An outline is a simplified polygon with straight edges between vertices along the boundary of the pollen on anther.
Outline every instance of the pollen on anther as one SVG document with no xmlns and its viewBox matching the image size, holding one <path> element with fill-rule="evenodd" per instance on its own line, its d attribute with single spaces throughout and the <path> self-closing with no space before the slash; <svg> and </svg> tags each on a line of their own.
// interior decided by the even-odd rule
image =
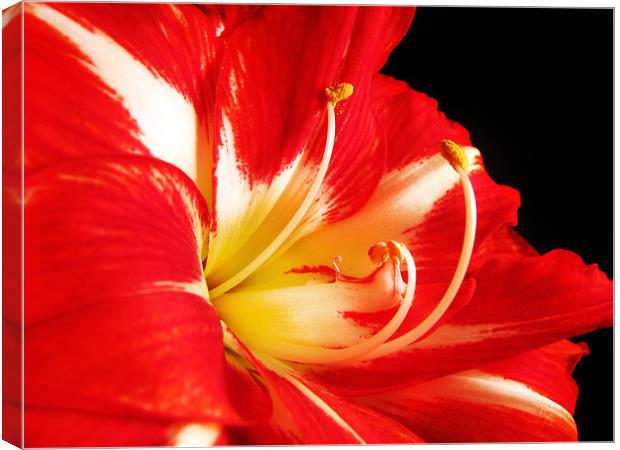
<svg viewBox="0 0 620 450">
<path fill-rule="evenodd" d="M 379 242 L 370 247 L 368 251 L 368 255 L 373 263 L 377 265 L 380 265 L 387 261 L 390 253 L 388 246 L 385 242 Z"/>
<path fill-rule="evenodd" d="M 325 91 L 331 103 L 335 106 L 339 102 L 346 99 L 352 95 L 354 91 L 354 86 L 350 83 L 346 82 L 331 86 L 325 89 Z"/>
<path fill-rule="evenodd" d="M 373 263 L 380 265 L 386 262 L 390 256 L 395 258 L 399 261 L 404 261 L 404 255 L 403 244 L 396 241 L 391 240 L 387 242 L 378 242 L 368 249 L 368 255 Z"/>
<path fill-rule="evenodd" d="M 467 156 L 461 146 L 451 140 L 443 140 L 440 142 L 441 150 L 443 155 L 446 159 L 455 169 L 460 168 L 466 172 L 467 172 L 469 166 L 469 162 Z"/>
<path fill-rule="evenodd" d="M 387 245 L 390 255 L 394 257 L 399 261 L 403 261 L 405 258 L 404 245 L 399 242 L 392 240 L 391 240 L 387 242 Z"/>
</svg>

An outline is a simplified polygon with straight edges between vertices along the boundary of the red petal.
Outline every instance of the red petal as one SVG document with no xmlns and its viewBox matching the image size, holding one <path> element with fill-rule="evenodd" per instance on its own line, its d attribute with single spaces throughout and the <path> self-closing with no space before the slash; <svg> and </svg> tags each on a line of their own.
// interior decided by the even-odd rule
<svg viewBox="0 0 620 450">
<path fill-rule="evenodd" d="M 527 241 L 514 230 L 508 227 L 503 227 L 492 236 L 492 241 L 490 245 L 494 257 L 511 257 L 518 258 L 535 256 L 539 254 Z"/>
<path fill-rule="evenodd" d="M 385 130 L 389 145 L 387 164 L 388 171 L 401 169 L 412 163 L 432 156 L 436 151 L 436 144 L 443 139 L 450 139 L 464 146 L 471 145 L 469 134 L 461 125 L 446 118 L 445 114 L 438 110 L 438 102 L 422 93 L 413 90 L 405 83 L 379 74 L 374 77 L 372 86 L 373 94 L 373 109 L 381 128 Z"/>
<path fill-rule="evenodd" d="M 25 167 L 28 172 L 60 161 L 81 156 L 123 153 L 151 153 L 180 167 L 205 190 L 209 175 L 206 153 L 197 152 L 209 139 L 206 126 L 207 112 L 212 106 L 218 55 L 215 42 L 215 24 L 193 6 L 176 5 L 27 4 L 25 20 L 25 115 L 26 130 Z"/>
<path fill-rule="evenodd" d="M 53 6 L 77 23 L 89 29 L 96 29 L 123 47 L 138 61 L 177 90 L 195 106 L 198 114 L 205 115 L 205 106 L 213 107 L 207 100 L 212 95 L 218 68 L 209 67 L 214 63 L 217 45 L 215 41 L 216 29 L 221 22 L 218 18 L 201 14 L 193 5 L 174 4 L 148 4 L 144 5 L 126 4 L 86 4 L 67 3 Z"/>
<path fill-rule="evenodd" d="M 176 167 L 152 158 L 135 156 L 82 159 L 37 172 L 26 179 L 25 234 L 26 329 L 25 378 L 26 404 L 67 408 L 79 411 L 199 419 L 215 419 L 237 423 L 253 416 L 265 414 L 265 395 L 260 386 L 245 376 L 236 376 L 225 362 L 220 321 L 208 301 L 202 270 L 201 253 L 208 228 L 206 204 L 193 183 Z M 236 410 L 229 389 L 235 398 L 242 395 L 264 401 L 245 401 L 243 410 Z"/>
<path fill-rule="evenodd" d="M 612 282 L 594 266 L 585 266 L 577 256 L 569 252 L 558 250 L 547 254 L 518 260 L 514 256 L 492 260 L 476 273 L 476 290 L 471 301 L 429 335 L 399 354 L 378 359 L 356 368 L 333 370 L 322 375 L 322 379 L 344 388 L 365 390 L 433 378 L 449 373 L 470 369 L 548 344 L 563 338 L 583 334 L 598 328 L 612 325 Z"/>
<path fill-rule="evenodd" d="M 570 375 L 574 366 L 583 352 L 582 347 L 563 341 L 477 370 L 455 374 L 408 388 L 365 398 L 364 402 L 393 418 L 402 422 L 429 442 L 507 442 L 572 441 L 577 439 L 577 430 L 571 415 L 577 391 Z"/>
<path fill-rule="evenodd" d="M 7 442 L 19 448 L 23 447 L 22 434 L 22 412 L 21 404 L 10 402 L 3 398 L 2 409 L 2 439 Z"/>
<path fill-rule="evenodd" d="M 206 287 L 202 275 L 201 262 L 208 230 L 208 213 L 204 200 L 191 181 L 173 166 L 148 157 L 121 156 L 83 159 L 33 174 L 25 179 L 25 276 L 27 288 L 25 323 L 35 322 L 92 303 L 116 299 L 119 294 L 124 296 L 149 294 L 155 291 L 189 293 L 206 296 Z"/>
<path fill-rule="evenodd" d="M 88 414 L 63 410 L 35 408 L 27 408 L 25 414 L 25 445 L 29 447 L 93 447 L 104 446 L 108 447 L 127 446 L 159 446 L 168 444 L 169 438 L 170 421 L 162 420 L 146 420 L 142 418 L 129 416 L 112 416 Z"/>
<path fill-rule="evenodd" d="M 25 337 L 25 392 L 27 404 L 76 409 L 80 411 L 161 417 L 165 418 L 215 420 L 232 423 L 242 422 L 245 415 L 263 416 L 254 401 L 239 403 L 239 409 L 235 409 L 228 390 L 243 389 L 243 395 L 250 397 L 262 394 L 260 388 L 239 377 L 232 377 L 225 363 L 219 321 L 205 300 L 191 294 L 154 292 L 150 294 L 96 304 L 26 328 Z"/>
<path fill-rule="evenodd" d="M 412 443 L 421 442 L 417 436 L 398 423 L 380 415 L 367 408 L 350 402 L 332 392 L 328 389 L 294 372 L 291 368 L 276 362 L 271 363 L 278 369 L 268 368 L 246 351 L 246 357 L 266 380 L 270 387 L 274 401 L 274 412 L 269 422 L 253 427 L 236 430 L 237 439 L 240 443 L 267 444 L 309 444 Z"/>
</svg>

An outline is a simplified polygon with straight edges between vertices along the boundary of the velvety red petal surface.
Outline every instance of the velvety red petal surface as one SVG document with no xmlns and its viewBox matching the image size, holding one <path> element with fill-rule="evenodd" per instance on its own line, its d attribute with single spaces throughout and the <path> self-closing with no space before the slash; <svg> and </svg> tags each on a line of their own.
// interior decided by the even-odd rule
<svg viewBox="0 0 620 450">
<path fill-rule="evenodd" d="M 388 171 L 404 168 L 411 163 L 432 156 L 436 151 L 436 144 L 443 139 L 450 139 L 463 146 L 471 145 L 469 134 L 465 128 L 456 122 L 451 121 L 438 108 L 438 102 L 425 94 L 411 89 L 406 83 L 381 74 L 377 74 L 373 76 L 372 85 L 373 110 L 377 119 L 385 131 L 389 145 L 389 151 L 386 159 Z"/>
<path fill-rule="evenodd" d="M 577 393 L 576 386 L 571 377 L 572 370 L 584 351 L 583 347 L 564 340 L 551 345 L 471 371 L 454 374 L 412 387 L 366 398 L 362 401 L 402 423 L 430 442 L 524 442 L 571 441 L 577 439 L 577 429 L 571 416 Z"/>
<path fill-rule="evenodd" d="M 201 270 L 209 224 L 206 204 L 193 183 L 177 169 L 170 165 L 148 157 L 134 156 L 90 158 L 63 164 L 27 177 L 25 181 L 25 276 L 29 289 L 26 301 L 25 320 L 26 325 L 68 312 L 104 300 L 117 300 L 118 295 L 146 294 L 159 288 L 162 292 L 178 291 L 206 297 L 206 288 Z"/>
<path fill-rule="evenodd" d="M 208 230 L 208 215 L 205 202 L 193 183 L 175 166 L 147 157 L 126 156 L 82 159 L 37 172 L 26 179 L 25 206 L 25 278 L 28 287 L 25 300 L 25 390 L 27 407 L 56 408 L 77 412 L 184 420 L 216 419 L 225 422 L 238 423 L 269 413 L 269 402 L 263 389 L 258 383 L 225 362 L 220 321 L 208 301 L 202 270 L 202 255 Z M 234 402 L 245 395 L 243 406 L 237 409 Z"/>
<path fill-rule="evenodd" d="M 169 442 L 171 423 L 165 420 L 146 420 L 141 417 L 96 415 L 51 409 L 33 408 L 27 407 L 25 413 L 25 441 L 28 446 L 36 447 L 113 446 L 156 446 L 165 445 Z"/>
<path fill-rule="evenodd" d="M 233 433 L 238 444 L 248 443 L 272 445 L 276 444 L 349 444 L 412 443 L 421 442 L 420 438 L 402 425 L 368 408 L 348 401 L 321 385 L 304 378 L 287 366 L 272 360 L 273 369 L 255 358 L 245 349 L 245 355 L 267 382 L 274 401 L 274 412 L 269 422 L 242 429 L 236 429 Z"/>
</svg>

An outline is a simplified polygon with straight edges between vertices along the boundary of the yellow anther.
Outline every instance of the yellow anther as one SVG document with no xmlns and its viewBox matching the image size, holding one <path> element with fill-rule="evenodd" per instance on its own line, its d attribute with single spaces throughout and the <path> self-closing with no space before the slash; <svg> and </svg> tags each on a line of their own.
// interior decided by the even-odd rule
<svg viewBox="0 0 620 450">
<path fill-rule="evenodd" d="M 354 91 L 353 84 L 344 82 L 339 84 L 328 87 L 325 91 L 327 95 L 333 106 L 335 106 L 339 102 L 346 99 L 352 95 Z"/>
<path fill-rule="evenodd" d="M 385 242 L 378 242 L 371 247 L 368 251 L 368 255 L 373 263 L 380 265 L 387 261 L 390 254 L 389 248 Z"/>
<path fill-rule="evenodd" d="M 375 244 L 368 250 L 368 255 L 375 265 L 380 265 L 386 262 L 390 256 L 395 258 L 401 262 L 404 260 L 405 249 L 404 245 L 396 241 L 391 240 L 386 243 L 382 241 Z"/>
<path fill-rule="evenodd" d="M 462 147 L 457 144 L 451 140 L 442 140 L 440 144 L 443 155 L 447 160 L 455 169 L 460 168 L 467 173 L 469 163 L 468 159 Z"/>
<path fill-rule="evenodd" d="M 396 257 L 395 258 L 399 261 L 403 261 L 405 257 L 405 249 L 404 245 L 396 241 L 392 240 L 391 240 L 387 242 L 387 246 L 389 250 L 390 256 Z"/>
</svg>

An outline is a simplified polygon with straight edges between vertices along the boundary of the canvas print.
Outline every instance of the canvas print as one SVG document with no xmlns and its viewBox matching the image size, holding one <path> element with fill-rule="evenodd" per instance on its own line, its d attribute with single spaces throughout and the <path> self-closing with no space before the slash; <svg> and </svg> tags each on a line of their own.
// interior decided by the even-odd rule
<svg viewBox="0 0 620 450">
<path fill-rule="evenodd" d="M 22 2 L 3 12 L 3 439 L 19 447 L 70 447 L 517 442 L 561 442 L 579 440 L 579 426 L 574 417 L 579 390 L 571 372 L 589 347 L 581 336 L 613 325 L 613 283 L 609 274 L 571 250 L 537 248 L 516 230 L 521 199 L 518 190 L 498 182 L 483 161 L 494 149 L 478 146 L 476 136 L 444 112 L 442 104 L 389 72 L 388 57 L 416 23 L 414 7 L 133 3 L 58 3 Z M 440 71 L 448 78 L 470 70 L 447 61 Z"/>
</svg>

